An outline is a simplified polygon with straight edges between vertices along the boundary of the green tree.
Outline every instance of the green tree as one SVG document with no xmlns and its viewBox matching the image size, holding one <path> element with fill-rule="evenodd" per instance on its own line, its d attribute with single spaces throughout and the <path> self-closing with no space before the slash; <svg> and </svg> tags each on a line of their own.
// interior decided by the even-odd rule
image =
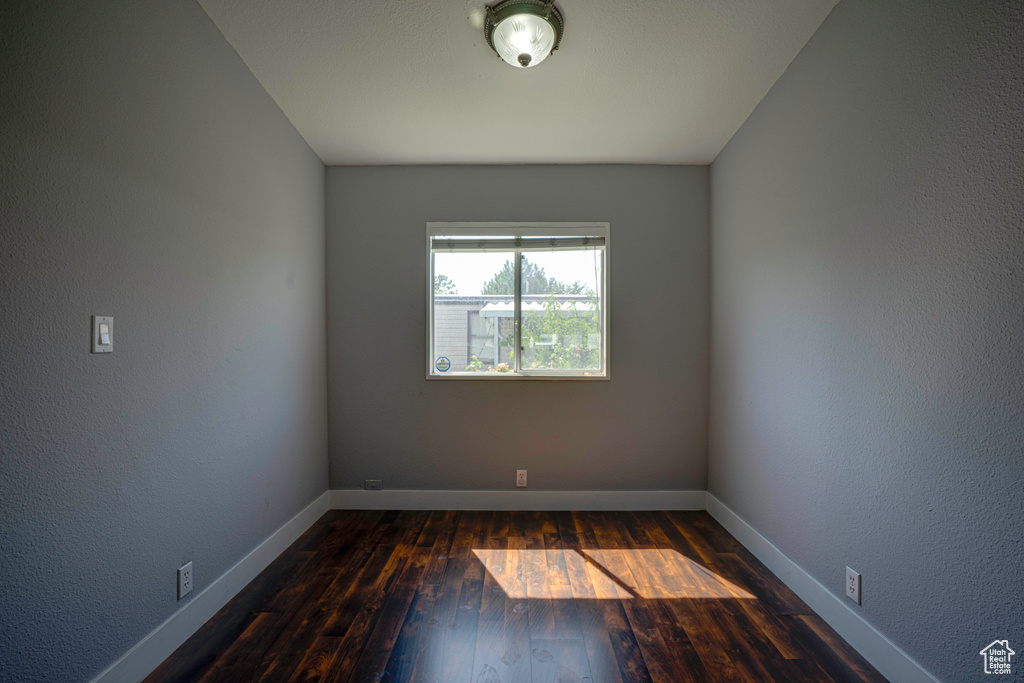
<svg viewBox="0 0 1024 683">
<path fill-rule="evenodd" d="M 521 359 L 524 368 L 575 369 L 596 368 L 600 362 L 600 348 L 589 343 L 592 337 L 600 332 L 597 292 L 578 281 L 568 284 L 547 276 L 544 269 L 523 256 L 522 294 L 536 302 L 540 295 L 543 311 L 524 312 L 522 323 L 522 337 L 523 351 Z M 482 287 L 482 294 L 513 295 L 515 272 L 512 260 L 507 260 L 499 271 Z M 506 350 L 510 363 L 513 356 L 514 331 L 502 336 L 500 347 Z M 556 295 L 568 295 L 587 296 L 584 301 L 559 299 Z M 474 358 L 475 364 L 468 365 L 467 370 L 482 370 L 482 364 Z"/>
<path fill-rule="evenodd" d="M 578 281 L 571 284 L 563 283 L 554 278 L 547 277 L 545 269 L 530 261 L 527 257 L 522 256 L 522 291 L 524 295 L 551 294 L 586 294 L 589 290 L 584 284 Z M 481 293 L 485 295 L 498 295 L 503 294 L 510 295 L 514 293 L 515 272 L 512 260 L 507 260 L 499 272 L 484 284 Z"/>
<path fill-rule="evenodd" d="M 448 276 L 441 274 L 434 276 L 434 295 L 453 295 L 458 294 L 457 288 L 455 284 Z"/>
<path fill-rule="evenodd" d="M 523 349 L 521 359 L 523 368 L 574 369 L 597 368 L 600 362 L 600 346 L 590 344 L 591 335 L 597 335 L 600 330 L 597 294 L 589 288 L 585 293 L 587 297 L 586 301 L 557 299 L 554 293 L 546 295 L 543 301 L 544 312 L 524 312 L 522 320 L 522 341 Z M 515 342 L 509 341 L 509 347 Z"/>
</svg>

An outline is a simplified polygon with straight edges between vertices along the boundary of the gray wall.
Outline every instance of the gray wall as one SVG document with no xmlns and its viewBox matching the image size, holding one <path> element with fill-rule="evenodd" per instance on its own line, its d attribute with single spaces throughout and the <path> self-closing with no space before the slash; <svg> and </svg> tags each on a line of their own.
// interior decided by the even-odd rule
<svg viewBox="0 0 1024 683">
<path fill-rule="evenodd" d="M 712 366 L 709 489 L 826 586 L 841 596 L 846 564 L 863 573 L 863 617 L 946 681 L 982 678 L 979 650 L 997 637 L 1024 645 L 1024 456 L 1024 346 L 1024 124 L 1024 4 L 1005 2 L 843 0 L 712 165 Z"/>
<path fill-rule="evenodd" d="M 0 576 L 0 681 L 83 681 L 94 676 L 184 604 L 175 600 L 175 568 L 193 559 L 196 594 L 320 493 L 327 484 L 324 273 L 324 168 L 197 4 L 189 0 L 54 2 L 3 2 L 0 20 L 0 312 Z M 89 315 L 115 316 L 115 354 L 89 355 Z"/>
<path fill-rule="evenodd" d="M 528 468 L 531 490 L 704 489 L 706 469 L 708 343 L 708 169 L 704 167 L 605 166 L 518 166 L 514 167 L 331 167 L 327 172 L 329 394 L 332 489 L 359 488 L 365 478 L 382 478 L 387 489 L 514 489 L 514 469 Z M 577 382 L 425 380 L 426 223 L 430 221 L 598 221 L 611 223 L 611 380 Z"/>
</svg>

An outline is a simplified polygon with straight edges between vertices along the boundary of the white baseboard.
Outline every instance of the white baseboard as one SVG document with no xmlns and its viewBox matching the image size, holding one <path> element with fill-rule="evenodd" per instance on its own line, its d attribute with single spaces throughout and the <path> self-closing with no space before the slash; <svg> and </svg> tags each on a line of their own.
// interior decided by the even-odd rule
<svg viewBox="0 0 1024 683">
<path fill-rule="evenodd" d="M 939 683 L 923 667 L 866 621 L 849 606 L 788 557 L 784 553 L 711 493 L 706 493 L 706 509 L 720 524 L 779 578 L 887 679 L 904 683 Z"/>
<path fill-rule="evenodd" d="M 243 588 L 250 582 L 329 509 L 330 492 L 324 492 L 180 609 L 94 679 L 92 683 L 136 683 L 146 677 Z"/>
<path fill-rule="evenodd" d="M 330 491 L 332 509 L 345 509 L 450 510 L 505 510 L 528 511 L 602 510 L 705 510 L 705 491 L 539 491 L 397 490 L 370 491 L 344 489 Z"/>
</svg>

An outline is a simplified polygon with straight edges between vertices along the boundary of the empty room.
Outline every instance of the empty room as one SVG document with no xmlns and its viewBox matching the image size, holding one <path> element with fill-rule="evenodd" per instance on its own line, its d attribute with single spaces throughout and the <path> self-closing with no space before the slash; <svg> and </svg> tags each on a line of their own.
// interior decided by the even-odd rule
<svg viewBox="0 0 1024 683">
<path fill-rule="evenodd" d="M 0 683 L 333 682 L 533 683 L 944 681 L 1024 680 L 1024 88 L 1024 2 L 995 0 L 4 0 L 0 15 Z"/>
</svg>

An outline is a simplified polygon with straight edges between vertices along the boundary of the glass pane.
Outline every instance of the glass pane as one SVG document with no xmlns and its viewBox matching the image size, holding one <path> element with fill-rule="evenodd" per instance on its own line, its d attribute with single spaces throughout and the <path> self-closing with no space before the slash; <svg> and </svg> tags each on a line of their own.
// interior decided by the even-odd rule
<svg viewBox="0 0 1024 683">
<path fill-rule="evenodd" d="M 435 252 L 434 257 L 434 305 L 433 316 L 434 355 L 431 374 L 446 375 L 482 372 L 509 372 L 513 367 L 512 354 L 514 343 L 514 252 Z"/>
<path fill-rule="evenodd" d="M 549 370 L 599 370 L 601 362 L 601 288 L 604 250 L 571 250 L 573 251 L 531 252 L 522 254 L 522 345 L 521 364 L 524 371 Z"/>
</svg>

